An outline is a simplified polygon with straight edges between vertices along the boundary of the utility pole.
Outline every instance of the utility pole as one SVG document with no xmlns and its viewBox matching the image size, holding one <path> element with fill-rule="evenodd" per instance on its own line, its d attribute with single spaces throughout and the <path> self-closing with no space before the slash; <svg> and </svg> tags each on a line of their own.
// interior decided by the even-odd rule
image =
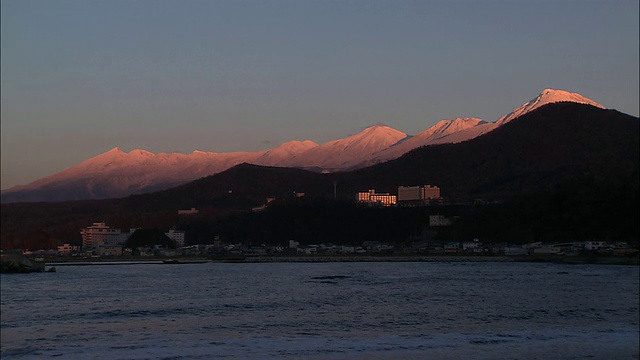
<svg viewBox="0 0 640 360">
<path fill-rule="evenodd" d="M 334 200 L 338 199 L 337 198 L 337 181 L 335 181 L 333 182 L 334 190 Z"/>
</svg>

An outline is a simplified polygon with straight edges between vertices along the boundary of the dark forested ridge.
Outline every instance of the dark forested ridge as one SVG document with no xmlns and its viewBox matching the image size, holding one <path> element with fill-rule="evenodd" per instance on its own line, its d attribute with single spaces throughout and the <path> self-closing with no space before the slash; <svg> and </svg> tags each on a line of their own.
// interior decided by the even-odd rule
<svg viewBox="0 0 640 360">
<path fill-rule="evenodd" d="M 417 149 L 394 161 L 346 174 L 345 179 L 370 179 L 370 184 L 392 189 L 397 184 L 413 184 L 426 183 L 440 185 L 444 196 L 454 201 L 470 201 L 477 198 L 490 199 L 509 199 L 515 194 L 533 191 L 551 190 L 569 181 L 584 179 L 602 182 L 622 178 L 637 177 L 639 162 L 639 123 L 637 118 L 612 110 L 605 110 L 586 105 L 571 103 L 559 103 L 548 105 L 525 115 L 481 137 L 458 144 L 448 144 Z"/>
<path fill-rule="evenodd" d="M 400 185 L 438 185 L 446 202 L 461 215 L 458 227 L 450 236 L 490 236 L 497 240 L 512 237 L 548 240 L 577 237 L 602 238 L 638 238 L 639 124 L 638 118 L 617 112 L 574 103 L 557 103 L 542 107 L 475 139 L 463 143 L 432 146 L 416 149 L 396 160 L 351 172 L 320 174 L 297 169 L 275 168 L 243 164 L 216 175 L 207 177 L 169 190 L 119 199 L 52 203 L 26 203 L 2 204 L 2 247 L 48 248 L 62 242 L 79 242 L 79 229 L 102 219 L 115 227 L 167 228 L 175 225 L 193 229 L 193 241 L 208 240 L 208 234 L 223 235 L 235 239 L 243 238 L 282 239 L 290 231 L 304 232 L 307 239 L 323 237 L 361 239 L 364 226 L 372 229 L 370 236 L 402 239 L 420 230 L 411 221 L 417 215 L 424 225 L 426 210 L 390 209 L 367 209 L 351 204 L 357 192 L 372 188 L 378 191 L 395 193 Z M 268 196 L 281 200 L 277 206 L 260 213 L 251 213 L 250 208 L 264 204 Z M 186 218 L 177 215 L 177 210 L 192 207 L 200 209 L 198 216 Z M 304 200 L 293 201 L 299 193 L 304 193 Z M 479 200 L 486 206 L 473 205 Z"/>
</svg>

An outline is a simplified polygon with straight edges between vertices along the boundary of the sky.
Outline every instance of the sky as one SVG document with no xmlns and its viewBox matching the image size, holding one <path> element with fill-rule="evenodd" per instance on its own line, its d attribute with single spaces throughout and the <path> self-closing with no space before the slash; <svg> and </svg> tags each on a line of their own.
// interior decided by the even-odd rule
<svg viewBox="0 0 640 360">
<path fill-rule="evenodd" d="M 603 105 L 637 117 L 639 113 L 639 6 L 637 0 L 596 1 L 582 0 L 499 1 L 311 0 L 202 0 L 1 0 L 1 189 L 23 185 L 58 172 L 112 149 L 191 153 L 195 150 L 220 152 L 265 150 L 290 140 L 311 140 L 321 143 L 355 134 L 368 126 L 381 123 L 412 135 L 428 128 L 444 118 L 475 117 L 492 122 L 550 88 L 577 92 Z"/>
</svg>

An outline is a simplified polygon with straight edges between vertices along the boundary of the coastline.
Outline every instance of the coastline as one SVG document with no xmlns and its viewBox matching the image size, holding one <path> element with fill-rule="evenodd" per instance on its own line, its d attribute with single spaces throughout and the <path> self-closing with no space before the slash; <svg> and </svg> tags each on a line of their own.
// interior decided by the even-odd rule
<svg viewBox="0 0 640 360">
<path fill-rule="evenodd" d="M 635 265 L 640 265 L 640 257 L 602 256 L 597 257 L 589 256 L 507 256 L 503 255 L 487 256 L 461 255 L 357 255 L 335 256 L 318 255 L 314 256 L 248 256 L 244 259 L 232 260 L 228 262 L 256 263 L 279 262 L 534 262 L 547 263 L 572 264 Z M 217 261 L 224 261 L 223 258 Z"/>
<path fill-rule="evenodd" d="M 253 263 L 282 262 L 511 262 L 514 260 L 506 256 L 463 256 L 441 255 L 318 255 L 304 256 L 286 255 L 284 256 L 248 256 L 243 260 L 238 262 Z"/>
<path fill-rule="evenodd" d="M 147 259 L 149 258 L 111 258 L 89 259 L 58 259 L 51 261 L 46 261 L 46 266 L 91 266 L 114 265 L 137 265 L 141 264 L 156 265 L 169 265 L 216 263 L 318 263 L 341 262 L 533 262 L 567 264 L 640 265 L 640 258 L 636 256 L 534 256 L 530 255 L 518 256 L 493 255 L 489 256 L 465 255 L 385 255 L 333 255 L 254 255 L 206 258 L 202 257 L 172 257 Z"/>
</svg>

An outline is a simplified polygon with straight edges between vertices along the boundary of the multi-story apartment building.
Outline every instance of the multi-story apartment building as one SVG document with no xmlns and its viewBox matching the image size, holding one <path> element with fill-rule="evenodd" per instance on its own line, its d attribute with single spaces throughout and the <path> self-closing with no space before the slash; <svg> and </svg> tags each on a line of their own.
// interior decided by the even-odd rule
<svg viewBox="0 0 640 360">
<path fill-rule="evenodd" d="M 169 232 L 168 232 L 164 234 L 172 240 L 173 240 L 177 248 L 183 247 L 185 244 L 185 233 L 186 232 L 173 229 L 170 229 Z"/>
<path fill-rule="evenodd" d="M 440 188 L 437 186 L 425 185 L 422 189 L 422 199 L 427 200 L 440 199 Z"/>
<path fill-rule="evenodd" d="M 422 196 L 422 191 L 420 186 L 399 186 L 398 189 L 398 201 L 402 202 L 403 201 L 421 201 L 423 197 Z"/>
<path fill-rule="evenodd" d="M 436 186 L 425 185 L 423 186 L 402 186 L 398 187 L 398 202 L 423 202 L 440 198 L 440 188 Z"/>
</svg>

